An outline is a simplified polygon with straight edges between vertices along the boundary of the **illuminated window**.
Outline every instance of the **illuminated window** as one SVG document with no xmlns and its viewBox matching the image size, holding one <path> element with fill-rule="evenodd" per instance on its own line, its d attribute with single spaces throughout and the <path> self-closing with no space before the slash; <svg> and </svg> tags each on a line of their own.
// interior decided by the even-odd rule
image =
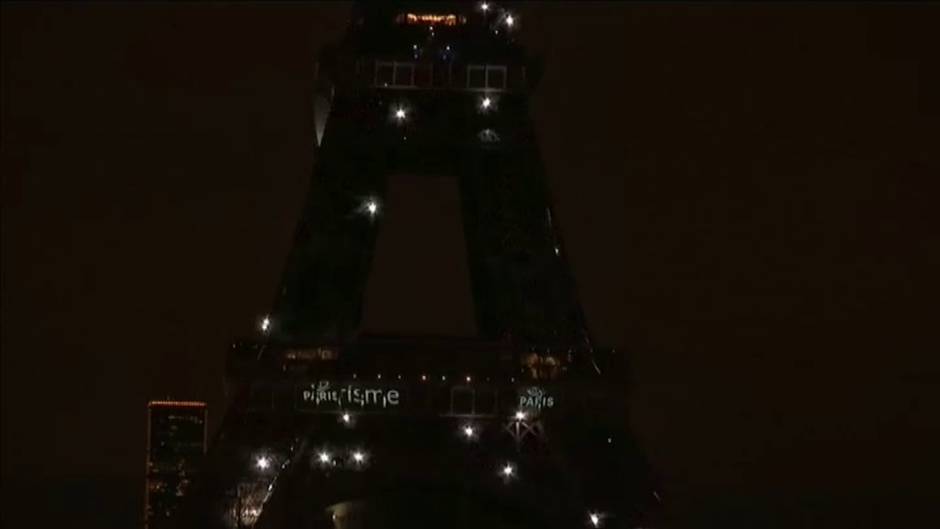
<svg viewBox="0 0 940 529">
<path fill-rule="evenodd" d="M 415 86 L 415 67 L 414 63 L 408 62 L 377 62 L 375 69 L 374 85 L 380 87 L 410 87 Z"/>
<path fill-rule="evenodd" d="M 485 65 L 470 65 L 467 69 L 467 88 L 473 90 L 503 90 L 506 88 L 507 70 L 507 66 Z"/>
</svg>

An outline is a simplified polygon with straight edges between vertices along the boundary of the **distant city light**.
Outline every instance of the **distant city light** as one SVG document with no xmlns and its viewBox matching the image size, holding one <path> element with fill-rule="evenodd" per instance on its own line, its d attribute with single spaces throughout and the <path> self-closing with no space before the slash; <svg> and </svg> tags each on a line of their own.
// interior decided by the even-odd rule
<svg viewBox="0 0 940 529">
<path fill-rule="evenodd" d="M 506 25 L 511 28 L 514 24 L 514 17 L 511 15 L 507 15 L 505 19 Z"/>
<path fill-rule="evenodd" d="M 270 328 L 271 322 L 269 317 L 265 316 L 262 320 L 260 325 L 261 331 L 267 333 Z"/>
<path fill-rule="evenodd" d="M 406 110 L 403 108 L 399 107 L 395 112 L 395 117 L 400 121 L 404 120 L 406 117 Z"/>
<path fill-rule="evenodd" d="M 364 453 L 360 451 L 356 451 L 352 454 L 355 462 L 360 463 L 364 462 L 366 457 Z"/>
<path fill-rule="evenodd" d="M 560 255 L 560 247 L 556 245 L 554 248 L 554 251 L 556 256 Z"/>
<path fill-rule="evenodd" d="M 331 458 L 329 453 L 324 451 L 325 452 L 320 452 L 318 458 L 320 462 L 326 464 L 330 462 Z"/>
<path fill-rule="evenodd" d="M 490 97 L 484 97 L 481 102 L 481 108 L 485 110 L 486 109 L 490 108 L 491 104 L 492 106 L 492 101 Z"/>
<path fill-rule="evenodd" d="M 421 378 L 422 381 L 426 381 L 427 380 L 427 376 L 424 374 L 422 374 L 420 378 Z"/>
<path fill-rule="evenodd" d="M 474 437 L 475 431 L 473 427 L 469 425 L 465 426 L 462 428 L 464 435 L 469 439 Z"/>
<path fill-rule="evenodd" d="M 270 467 L 270 459 L 264 456 L 259 456 L 256 461 L 256 467 L 261 470 L 264 470 Z"/>
<path fill-rule="evenodd" d="M 472 381 L 472 377 L 469 375 L 468 374 L 465 378 L 465 380 L 468 384 L 469 383 Z"/>
<path fill-rule="evenodd" d="M 363 208 L 370 217 L 374 217 L 377 213 L 379 209 L 379 205 L 376 199 L 371 198 L 367 199 L 363 205 Z"/>
<path fill-rule="evenodd" d="M 515 469 L 513 465 L 511 464 L 506 464 L 502 469 L 501 471 L 504 477 L 511 477 L 514 475 Z"/>
<path fill-rule="evenodd" d="M 593 513 L 589 513 L 589 518 L 590 522 L 593 527 L 600 527 L 601 523 L 601 518 L 599 514 L 597 513 L 591 512 Z"/>
<path fill-rule="evenodd" d="M 485 12 L 489 10 L 489 4 L 485 2 L 482 2 L 480 6 L 481 10 Z"/>
</svg>

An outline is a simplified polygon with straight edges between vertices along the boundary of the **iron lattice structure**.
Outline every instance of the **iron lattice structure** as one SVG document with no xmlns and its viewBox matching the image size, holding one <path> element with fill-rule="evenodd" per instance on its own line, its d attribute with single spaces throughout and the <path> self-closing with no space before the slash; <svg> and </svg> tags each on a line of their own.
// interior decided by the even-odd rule
<svg viewBox="0 0 940 529">
<path fill-rule="evenodd" d="M 235 399 L 210 450 L 202 476 L 185 503 L 177 523 L 184 528 L 506 527 L 635 527 L 648 520 L 658 501 L 645 460 L 626 428 L 626 380 L 623 354 L 592 345 L 552 211 L 549 191 L 528 112 L 528 97 L 537 82 L 539 66 L 514 39 L 518 18 L 498 6 L 436 3 L 367 3 L 354 8 L 352 24 L 341 43 L 324 51 L 317 68 L 317 168 L 273 309 L 263 325 L 263 338 L 234 344 L 227 363 Z M 369 274 L 388 178 L 401 172 L 449 176 L 457 180 L 479 337 L 470 339 L 361 335 L 363 293 Z"/>
</svg>

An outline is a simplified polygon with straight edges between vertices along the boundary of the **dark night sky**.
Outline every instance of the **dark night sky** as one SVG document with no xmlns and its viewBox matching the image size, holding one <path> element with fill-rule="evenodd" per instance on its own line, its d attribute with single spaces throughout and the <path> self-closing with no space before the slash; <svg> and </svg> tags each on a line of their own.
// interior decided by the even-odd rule
<svg viewBox="0 0 940 529">
<path fill-rule="evenodd" d="M 532 103 L 558 214 L 589 321 L 598 340 L 630 350 L 634 367 L 633 424 L 662 477 L 676 527 L 925 527 L 936 477 L 940 429 L 934 392 L 940 380 L 936 327 L 937 230 L 938 123 L 937 6 L 581 4 L 524 6 L 522 39 L 546 57 L 546 73 Z M 2 425 L 3 526 L 25 527 L 30 508 L 75 527 L 133 527 L 141 499 L 146 400 L 162 395 L 208 399 L 215 418 L 221 413 L 223 359 L 229 340 L 250 333 L 273 297 L 313 165 L 313 63 L 320 47 L 344 31 L 346 5 L 66 5 L 6 3 L 2 9 Z"/>
</svg>

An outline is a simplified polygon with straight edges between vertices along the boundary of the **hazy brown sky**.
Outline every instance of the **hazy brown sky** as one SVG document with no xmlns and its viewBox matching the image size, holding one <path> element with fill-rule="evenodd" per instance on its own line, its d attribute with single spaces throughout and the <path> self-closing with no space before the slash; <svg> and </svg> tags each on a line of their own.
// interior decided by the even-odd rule
<svg viewBox="0 0 940 529">
<path fill-rule="evenodd" d="M 670 492 L 677 525 L 792 526 L 896 527 L 900 516 L 913 528 L 929 509 L 940 436 L 934 394 L 940 374 L 937 356 L 935 279 L 938 253 L 936 210 L 938 163 L 937 5 L 669 5 L 577 3 L 525 5 L 520 22 L 524 41 L 545 56 L 546 72 L 533 99 L 533 112 L 568 252 L 591 328 L 599 341 L 629 350 L 634 365 L 633 424 Z M 142 490 L 145 401 L 165 395 L 209 400 L 214 419 L 222 413 L 222 367 L 228 341 L 251 332 L 274 295 L 313 166 L 313 65 L 320 47 L 344 31 L 345 4 L 4 4 L 2 8 L 2 466 L 6 521 L 27 505 L 88 527 L 125 527 L 134 521 Z M 21 501 L 31 491 L 42 491 L 43 498 Z"/>
</svg>

